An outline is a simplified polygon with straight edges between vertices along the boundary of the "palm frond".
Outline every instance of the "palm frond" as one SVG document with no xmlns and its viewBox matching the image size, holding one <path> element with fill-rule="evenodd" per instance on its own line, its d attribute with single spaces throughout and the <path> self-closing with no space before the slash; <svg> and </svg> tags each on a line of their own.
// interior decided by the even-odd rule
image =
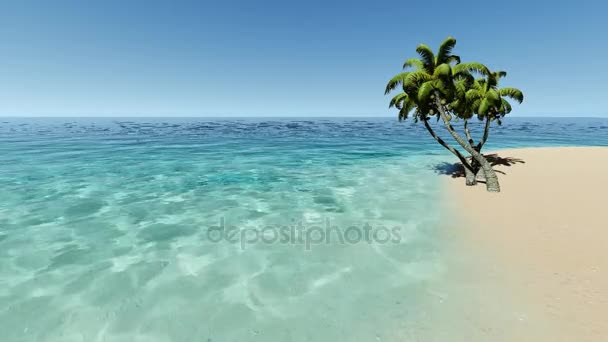
<svg viewBox="0 0 608 342">
<path fill-rule="evenodd" d="M 502 106 L 501 107 L 501 111 L 503 115 L 506 114 L 510 113 L 512 111 L 512 107 L 511 105 L 506 99 L 502 98 L 501 97 L 501 102 Z"/>
<path fill-rule="evenodd" d="M 454 74 L 458 74 L 463 72 L 467 72 L 471 73 L 471 72 L 483 75 L 489 75 L 490 73 L 489 69 L 484 65 L 482 63 L 474 62 L 468 62 L 466 63 L 462 63 L 458 64 L 453 67 L 453 72 Z"/>
<path fill-rule="evenodd" d="M 499 79 L 499 78 L 503 78 L 507 76 L 507 72 L 505 71 L 498 71 L 494 73 L 496 78 Z"/>
<path fill-rule="evenodd" d="M 452 76 L 455 81 L 463 80 L 465 81 L 467 85 L 473 84 L 475 80 L 473 76 L 468 72 L 461 72 L 456 74 L 454 71 L 453 66 L 452 69 Z"/>
<path fill-rule="evenodd" d="M 512 106 L 507 99 L 513 99 L 519 103 L 523 102 L 523 93 L 515 88 L 507 88 L 499 89 L 498 84 L 500 78 L 505 77 L 507 73 L 503 71 L 492 72 L 484 64 L 475 62 L 462 63 L 459 56 L 452 55 L 457 40 L 449 36 L 439 47 L 436 55 L 428 45 L 420 44 L 415 48 L 420 58 L 411 58 L 406 60 L 403 65 L 404 71 L 391 79 L 386 86 L 385 95 L 397 89 L 404 89 L 390 99 L 389 108 L 397 107 L 399 120 L 404 120 L 411 116 L 415 120 L 427 120 L 434 115 L 439 121 L 438 107 L 444 107 L 453 115 L 455 120 L 462 119 L 470 119 L 475 115 L 481 120 L 499 120 L 512 111 Z M 442 103 L 437 103 L 436 95 Z"/>
<path fill-rule="evenodd" d="M 495 90 L 493 89 L 491 89 L 486 92 L 485 97 L 489 102 L 492 106 L 493 105 L 500 101 L 500 97 L 499 93 Z"/>
<path fill-rule="evenodd" d="M 414 102 L 410 99 L 408 98 L 404 103 L 403 107 L 400 110 L 398 115 L 399 121 L 402 121 L 408 118 L 409 114 L 416 106 Z"/>
<path fill-rule="evenodd" d="M 482 95 L 478 89 L 471 89 L 467 91 L 465 97 L 467 102 L 473 103 L 473 101 L 482 97 Z"/>
<path fill-rule="evenodd" d="M 452 69 L 450 65 L 445 63 L 437 66 L 434 72 L 433 77 L 440 78 L 444 78 L 452 76 Z"/>
<path fill-rule="evenodd" d="M 524 100 L 524 96 L 522 92 L 518 89 L 514 88 L 510 88 L 506 87 L 508 88 L 503 88 L 499 90 L 499 94 L 502 96 L 508 97 L 516 101 L 521 104 Z"/>
<path fill-rule="evenodd" d="M 391 108 L 394 106 L 399 109 L 401 109 L 402 108 L 401 103 L 407 99 L 408 97 L 409 96 L 405 93 L 401 93 L 392 98 L 389 104 L 389 108 Z"/>
<path fill-rule="evenodd" d="M 416 49 L 417 52 L 420 56 L 425 68 L 429 73 L 433 73 L 435 65 L 435 57 L 433 52 L 431 48 L 428 46 L 424 44 L 419 44 Z"/>
<path fill-rule="evenodd" d="M 408 73 L 408 74 L 403 81 L 404 86 L 410 86 L 419 85 L 425 82 L 431 81 L 434 78 L 426 72 L 424 71 L 415 71 Z"/>
<path fill-rule="evenodd" d="M 417 96 L 418 102 L 422 102 L 425 103 L 429 101 L 431 95 L 435 89 L 433 82 L 424 82 L 420 87 L 418 91 Z"/>
<path fill-rule="evenodd" d="M 458 96 L 460 97 L 464 97 L 468 89 L 468 81 L 464 79 L 459 79 L 454 82 L 454 87 Z"/>
<path fill-rule="evenodd" d="M 480 88 L 484 88 L 486 83 L 487 82 L 485 78 L 479 78 L 475 80 L 476 85 L 475 86 Z"/>
<path fill-rule="evenodd" d="M 456 44 L 456 39 L 452 37 L 449 37 L 443 41 L 440 46 L 438 50 L 438 53 L 435 62 L 436 66 L 437 65 L 451 62 L 447 59 L 451 56 L 452 51 L 454 48 Z"/>
<path fill-rule="evenodd" d="M 489 110 L 491 105 L 487 98 L 483 98 L 481 101 L 477 110 L 478 114 L 479 115 L 483 116 L 487 114 Z"/>
<path fill-rule="evenodd" d="M 422 69 L 424 68 L 424 64 L 420 59 L 416 58 L 411 58 L 407 60 L 406 60 L 403 65 L 403 69 L 405 69 L 409 67 L 417 69 Z"/>
<path fill-rule="evenodd" d="M 410 72 L 403 72 L 393 77 L 388 83 L 385 90 L 385 95 L 389 93 L 403 83 L 405 79 Z"/>
<path fill-rule="evenodd" d="M 479 98 L 477 98 L 470 102 L 471 106 L 470 104 L 471 109 L 475 112 L 478 112 L 481 102 L 481 99 Z"/>
<path fill-rule="evenodd" d="M 445 63 L 452 64 L 452 63 L 456 64 L 460 64 L 461 62 L 461 61 L 460 57 L 455 55 L 451 55 L 446 59 Z"/>
</svg>

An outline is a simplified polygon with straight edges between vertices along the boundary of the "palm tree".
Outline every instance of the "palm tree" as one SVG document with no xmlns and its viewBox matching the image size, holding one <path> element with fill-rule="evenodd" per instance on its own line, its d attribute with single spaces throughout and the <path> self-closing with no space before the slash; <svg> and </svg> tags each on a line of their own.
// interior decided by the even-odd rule
<svg viewBox="0 0 608 342">
<path fill-rule="evenodd" d="M 500 78 L 506 77 L 507 73 L 504 71 L 489 72 L 485 78 L 477 79 L 471 88 L 466 91 L 466 102 L 469 103 L 469 107 L 477 116 L 479 120 L 485 121 L 486 125 L 484 129 L 484 134 L 482 139 L 475 147 L 479 152 L 487 140 L 491 121 L 496 121 L 500 126 L 502 118 L 512 111 L 512 107 L 506 98 L 514 100 L 521 104 L 524 98 L 523 92 L 516 88 L 499 88 L 498 83 Z"/>
<path fill-rule="evenodd" d="M 444 65 L 459 64 L 460 60 L 459 56 L 450 54 L 457 42 L 454 38 L 450 37 L 441 44 L 436 58 L 431 48 L 423 44 L 418 45 L 416 49 L 421 58 L 411 58 L 404 62 L 403 69 L 405 70 L 409 68 L 414 70 L 402 72 L 391 79 L 388 83 L 385 90 L 386 95 L 401 85 L 403 92 L 398 94 L 390 101 L 389 108 L 396 107 L 399 111 L 399 121 L 406 120 L 412 111 L 414 114 L 414 121 L 418 122 L 419 120 L 424 122 L 425 127 L 434 139 L 445 148 L 454 154 L 461 162 L 466 169 L 473 170 L 471 165 L 463 155 L 438 136 L 427 121 L 433 116 L 437 116 L 439 112 L 432 108 L 432 104 L 428 100 L 428 94 L 425 93 L 432 89 L 429 82 L 434 82 L 437 86 L 441 86 L 440 81 L 433 75 L 446 71 Z M 425 85 L 421 90 L 421 85 Z"/>
<path fill-rule="evenodd" d="M 496 174 L 487 160 L 456 132 L 451 123 L 452 117 L 450 111 L 455 114 L 461 111 L 456 108 L 465 108 L 462 99 L 466 94 L 466 90 L 474 80 L 470 73 L 474 72 L 485 73 L 488 69 L 480 63 L 460 63 L 460 57 L 451 54 L 456 42 L 455 38 L 449 37 L 440 46 L 436 56 L 430 48 L 423 44 L 418 45 L 416 51 L 421 57 L 407 60 L 404 64 L 404 68 L 413 68 L 414 70 L 400 73 L 391 79 L 385 88 L 385 95 L 400 86 L 404 90 L 390 101 L 389 107 L 396 106 L 399 110 L 399 119 L 406 119 L 411 111 L 414 111 L 414 121 L 422 120 L 430 134 L 443 146 L 458 157 L 468 174 L 474 170 L 472 166 L 461 153 L 437 136 L 428 123 L 429 118 L 434 116 L 442 119 L 444 125 L 450 134 L 463 149 L 470 154 L 481 167 L 486 178 L 486 184 L 488 191 L 501 191 Z"/>
<path fill-rule="evenodd" d="M 459 115 L 464 121 L 464 130 L 469 143 L 477 152 L 481 152 L 482 148 L 488 139 L 491 122 L 496 121 L 500 126 L 502 118 L 512 111 L 512 106 L 506 98 L 514 100 L 521 104 L 525 95 L 518 89 L 514 88 L 498 88 L 499 78 L 506 77 L 507 73 L 504 71 L 491 72 L 487 70 L 485 77 L 475 80 L 471 87 L 466 91 L 464 99 L 461 97 L 460 101 L 464 104 L 461 108 Z M 469 130 L 468 121 L 475 113 L 478 119 L 485 122 L 484 131 L 483 135 L 480 141 L 476 144 L 471 135 Z M 472 160 L 471 165 L 473 168 L 473 174 L 467 173 L 468 183 L 475 182 L 476 175 L 479 171 L 479 164 Z"/>
</svg>

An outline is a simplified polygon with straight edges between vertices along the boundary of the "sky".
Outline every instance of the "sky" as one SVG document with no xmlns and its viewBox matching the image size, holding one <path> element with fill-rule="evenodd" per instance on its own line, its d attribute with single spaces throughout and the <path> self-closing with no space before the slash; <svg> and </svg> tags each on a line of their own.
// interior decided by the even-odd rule
<svg viewBox="0 0 608 342">
<path fill-rule="evenodd" d="M 527 96 L 523 105 L 514 107 L 513 116 L 608 116 L 603 100 L 608 96 L 608 22 L 605 18 L 608 2 L 599 0 L 557 1 L 521 0 L 505 1 L 316 1 L 153 1 L 42 1 L 14 0 L 0 3 L 0 116 L 172 116 L 241 116 L 396 116 L 394 110 L 387 109 L 390 97 L 383 95 L 386 82 L 401 70 L 402 62 L 415 55 L 416 44 L 423 43 L 435 48 L 449 35 L 459 40 L 455 52 L 464 61 L 479 61 L 493 69 L 507 70 L 508 76 L 501 85 L 519 87 Z"/>
</svg>

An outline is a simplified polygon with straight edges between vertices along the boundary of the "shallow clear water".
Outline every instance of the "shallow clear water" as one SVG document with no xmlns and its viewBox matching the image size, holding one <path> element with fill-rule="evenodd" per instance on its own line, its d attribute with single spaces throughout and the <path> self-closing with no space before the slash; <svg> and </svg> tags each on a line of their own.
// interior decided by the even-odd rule
<svg viewBox="0 0 608 342">
<path fill-rule="evenodd" d="M 441 247 L 443 220 L 441 214 L 437 166 L 454 159 L 432 140 L 420 126 L 391 119 L 154 119 L 0 119 L 0 329 L 3 341 L 319 341 L 350 340 L 373 341 L 414 340 L 428 327 L 428 300 L 438 298 L 428 285 L 443 279 L 447 257 Z M 493 132 L 487 148 L 558 145 L 608 145 L 608 119 L 513 119 Z"/>
</svg>

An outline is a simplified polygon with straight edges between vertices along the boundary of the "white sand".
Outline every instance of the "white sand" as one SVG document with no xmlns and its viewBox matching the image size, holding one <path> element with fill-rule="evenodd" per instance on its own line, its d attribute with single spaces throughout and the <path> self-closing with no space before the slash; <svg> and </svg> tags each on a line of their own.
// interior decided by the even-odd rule
<svg viewBox="0 0 608 342">
<path fill-rule="evenodd" d="M 475 276 L 480 284 L 500 273 L 503 288 L 516 300 L 530 305 L 539 319 L 548 322 L 549 326 L 536 329 L 541 336 L 530 337 L 529 341 L 608 341 L 608 147 L 561 147 L 506 150 L 497 152 L 500 157 L 519 159 L 511 166 L 497 165 L 495 169 L 504 173 L 499 175 L 502 193 L 487 193 L 483 184 L 473 187 L 465 187 L 463 178 L 446 178 L 449 202 L 462 223 L 457 226 L 457 233 L 476 256 L 484 260 L 486 265 L 496 265 L 494 269 L 480 270 Z M 511 336 L 527 336 L 524 331 Z M 482 319 L 492 321 L 491 314 Z"/>
</svg>

